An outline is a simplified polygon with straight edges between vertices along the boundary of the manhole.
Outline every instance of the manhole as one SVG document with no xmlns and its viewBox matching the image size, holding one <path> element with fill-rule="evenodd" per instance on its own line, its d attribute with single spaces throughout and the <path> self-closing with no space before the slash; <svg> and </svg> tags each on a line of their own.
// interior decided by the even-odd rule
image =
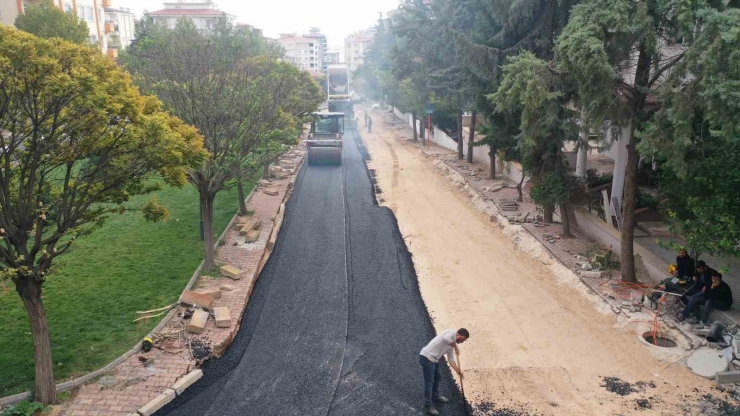
<svg viewBox="0 0 740 416">
<path fill-rule="evenodd" d="M 669 338 L 660 335 L 656 335 L 651 331 L 645 332 L 642 336 L 645 341 L 649 344 L 655 346 L 666 348 L 673 348 L 677 347 L 677 343 L 673 340 Z"/>
</svg>

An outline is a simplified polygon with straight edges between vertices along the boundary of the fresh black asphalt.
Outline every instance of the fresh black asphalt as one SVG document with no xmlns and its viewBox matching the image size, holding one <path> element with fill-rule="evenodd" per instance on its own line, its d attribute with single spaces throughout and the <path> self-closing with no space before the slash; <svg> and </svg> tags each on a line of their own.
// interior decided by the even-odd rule
<svg viewBox="0 0 740 416">
<path fill-rule="evenodd" d="M 422 376 L 418 352 L 435 334 L 420 294 L 414 268 L 393 214 L 375 202 L 372 181 L 365 164 L 366 152 L 355 132 L 346 132 L 342 166 L 304 166 L 298 177 L 295 189 L 287 204 L 286 217 L 274 251 L 258 280 L 234 342 L 221 358 L 207 361 L 203 367 L 204 377 L 157 414 L 194 416 L 289 415 L 419 415 L 423 401 Z M 451 402 L 438 406 L 443 415 L 464 415 L 463 400 L 449 373 L 445 371 L 440 391 L 451 398 Z"/>
</svg>

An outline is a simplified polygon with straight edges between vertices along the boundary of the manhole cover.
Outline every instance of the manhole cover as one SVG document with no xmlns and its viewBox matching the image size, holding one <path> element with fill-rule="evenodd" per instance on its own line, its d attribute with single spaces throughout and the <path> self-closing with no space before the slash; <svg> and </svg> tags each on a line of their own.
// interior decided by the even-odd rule
<svg viewBox="0 0 740 416">
<path fill-rule="evenodd" d="M 650 331 L 643 334 L 642 336 L 645 341 L 651 345 L 660 347 L 669 348 L 673 348 L 677 347 L 677 343 L 673 340 L 669 338 L 654 333 Z"/>
<path fill-rule="evenodd" d="M 714 377 L 716 373 L 726 371 L 728 367 L 728 362 L 723 353 L 720 351 L 708 348 L 701 348 L 687 358 L 687 367 L 694 373 L 700 376 L 708 378 Z"/>
</svg>

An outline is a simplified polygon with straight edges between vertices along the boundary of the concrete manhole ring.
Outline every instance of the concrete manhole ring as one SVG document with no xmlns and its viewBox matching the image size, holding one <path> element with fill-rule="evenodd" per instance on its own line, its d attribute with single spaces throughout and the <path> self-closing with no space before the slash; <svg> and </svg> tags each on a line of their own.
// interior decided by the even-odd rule
<svg viewBox="0 0 740 416">
<path fill-rule="evenodd" d="M 674 339 L 665 333 L 659 332 L 647 331 L 640 335 L 640 340 L 649 345 L 654 347 L 665 348 L 675 348 L 679 345 Z"/>
</svg>

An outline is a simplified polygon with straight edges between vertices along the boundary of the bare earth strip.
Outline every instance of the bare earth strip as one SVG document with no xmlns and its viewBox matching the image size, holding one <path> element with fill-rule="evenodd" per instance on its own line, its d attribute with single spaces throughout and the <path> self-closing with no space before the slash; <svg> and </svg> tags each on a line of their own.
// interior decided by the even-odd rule
<svg viewBox="0 0 740 416">
<path fill-rule="evenodd" d="M 566 269 L 556 275 L 553 268 L 517 249 L 514 241 L 471 205 L 467 196 L 453 187 L 449 179 L 439 174 L 419 150 L 396 139 L 410 132 L 400 133 L 387 125 L 380 112 L 374 112 L 375 130 L 373 134 L 361 133 L 371 156 L 370 167 L 376 170 L 381 203 L 392 209 L 414 259 L 422 294 L 437 331 L 464 326 L 471 331 L 471 340 L 463 346 L 463 367 L 467 369 L 464 388 L 474 406 L 491 402 L 500 407 L 524 407 L 534 413 L 563 415 L 664 414 L 697 414 L 696 400 L 711 389 L 709 381 L 697 377 L 679 364 L 670 365 L 687 352 L 681 349 L 665 355 L 638 341 L 635 326 L 618 325 L 613 315 L 597 304 L 598 300 Z M 655 386 L 622 397 L 603 388 L 603 377 L 616 377 L 629 382 L 653 382 Z M 651 409 L 639 408 L 636 399 L 649 399 Z"/>
</svg>

